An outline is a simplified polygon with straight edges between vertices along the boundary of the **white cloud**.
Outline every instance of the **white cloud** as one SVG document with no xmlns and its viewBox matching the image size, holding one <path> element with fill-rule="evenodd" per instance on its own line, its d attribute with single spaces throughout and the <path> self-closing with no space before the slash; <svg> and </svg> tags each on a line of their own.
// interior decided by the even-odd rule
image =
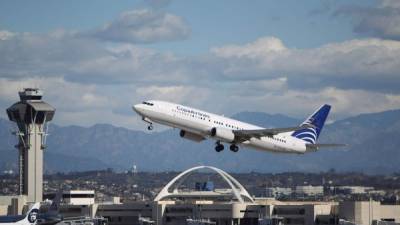
<svg viewBox="0 0 400 225">
<path fill-rule="evenodd" d="M 64 121 L 63 117 L 71 113 L 82 112 L 94 110 L 100 111 L 103 110 L 110 110 L 118 105 L 108 96 L 106 96 L 101 93 L 101 88 L 95 85 L 89 85 L 67 82 L 61 77 L 54 77 L 50 78 L 42 77 L 30 77 L 32 78 L 15 79 L 0 78 L 0 99 L 1 105 L 5 108 L 18 101 L 19 101 L 18 91 L 24 90 L 22 88 L 33 87 L 40 88 L 44 93 L 43 100 L 54 106 L 57 110 L 58 121 Z M 93 118 L 98 118 L 95 114 Z"/>
<path fill-rule="evenodd" d="M 231 45 L 215 47 L 206 55 L 180 56 L 126 43 L 111 43 L 89 38 L 62 29 L 46 34 L 19 33 L 0 42 L 0 106 L 5 109 L 18 99 L 17 91 L 24 87 L 36 86 L 45 90 L 45 100 L 56 107 L 57 111 L 54 122 L 62 125 L 71 124 L 91 125 L 95 123 L 110 123 L 131 128 L 143 128 L 140 120 L 131 109 L 132 104 L 148 99 L 158 99 L 181 103 L 218 113 L 229 115 L 246 110 L 288 114 L 302 118 L 321 104 L 328 103 L 333 105 L 334 118 L 357 114 L 363 112 L 373 112 L 396 108 L 400 108 L 399 96 L 400 76 L 400 42 L 380 39 L 358 39 L 324 45 L 316 48 L 302 49 L 289 48 L 277 37 L 266 37 L 241 45 Z"/>
<path fill-rule="evenodd" d="M 331 101 L 334 106 L 334 111 L 343 115 L 349 114 L 350 115 L 357 115 L 361 113 L 370 112 L 379 112 L 384 110 L 393 109 L 398 109 L 400 105 L 400 94 L 386 94 L 367 91 L 361 90 L 343 90 L 331 87 L 332 88 L 327 88 L 321 91 L 321 96 L 325 99 L 331 99 Z"/>
<path fill-rule="evenodd" d="M 165 41 L 172 41 L 186 39 L 190 34 L 190 29 L 183 20 L 183 19 L 178 16 L 172 14 L 149 9 L 142 9 L 138 10 L 135 10 L 122 13 L 116 20 L 104 25 L 103 27 L 93 32 L 92 36 L 105 40 L 118 42 L 141 43 L 151 43 Z"/>
<path fill-rule="evenodd" d="M 224 65 L 222 69 L 225 78 L 232 79 L 246 80 L 263 79 L 267 78 L 272 79 L 276 78 L 283 74 L 287 76 L 289 87 L 302 88 L 321 88 L 329 86 L 337 86 L 343 88 L 368 89 L 373 89 L 385 92 L 399 91 L 400 80 L 398 73 L 400 66 L 400 42 L 387 40 L 375 39 L 356 39 L 354 40 L 328 44 L 317 48 L 305 49 L 293 49 L 281 47 L 279 51 L 271 51 L 265 47 L 264 42 L 256 41 L 252 43 L 241 46 L 227 46 L 212 50 L 215 55 L 223 58 Z"/>
<path fill-rule="evenodd" d="M 192 104 L 192 106 L 198 106 L 205 102 L 209 97 L 209 90 L 206 88 L 202 88 L 194 86 L 158 86 L 153 85 L 149 86 L 144 86 L 136 88 L 136 94 L 144 100 L 154 99 L 175 102 L 183 104 Z M 192 101 L 196 98 L 196 102 Z"/>
<path fill-rule="evenodd" d="M 211 52 L 220 57 L 246 57 L 250 58 L 264 56 L 268 55 L 269 53 L 274 54 L 274 53 L 283 51 L 287 49 L 284 45 L 281 40 L 275 37 L 264 37 L 259 39 L 254 42 L 243 45 L 242 46 L 238 45 L 229 45 L 222 47 L 211 48 Z"/>
<path fill-rule="evenodd" d="M 398 0 L 380 0 L 376 6 L 367 7 L 351 6 L 346 6 L 339 9 L 335 14 L 338 15 L 346 15 L 352 17 L 354 21 L 354 31 L 358 33 L 369 35 L 382 38 L 389 39 L 400 40 L 400 4 Z"/>
<path fill-rule="evenodd" d="M 36 87 L 41 89 L 44 93 L 43 100 L 56 108 L 56 113 L 53 122 L 59 125 L 70 125 L 91 126 L 97 123 L 107 123 L 130 128 L 137 128 L 141 126 L 140 120 L 137 118 L 131 108 L 132 104 L 130 96 L 132 96 L 129 86 L 124 86 L 121 92 L 125 94 L 116 93 L 113 86 L 90 85 L 71 82 L 66 81 L 60 77 L 49 78 L 43 77 L 30 77 L 32 78 L 12 79 L 0 78 L 0 106 L 5 109 L 14 103 L 19 101 L 18 92 L 24 88 L 29 87 Z M 119 108 L 125 108 L 130 113 L 124 114 L 117 113 L 113 111 Z M 1 117 L 7 116 L 2 113 Z M 136 102 L 135 98 L 132 102 Z"/>
<path fill-rule="evenodd" d="M 186 79 L 178 72 L 179 68 L 178 64 L 179 59 L 172 55 L 167 53 L 162 53 L 152 50 L 129 44 L 125 44 L 106 48 L 107 53 L 82 61 L 71 68 L 75 78 L 78 82 L 81 79 L 88 79 L 89 82 L 96 81 L 111 83 L 162 82 L 165 82 L 169 80 L 182 80 Z"/>
<path fill-rule="evenodd" d="M 390 94 L 385 94 L 374 92 L 358 90 L 345 90 L 332 87 L 328 87 L 320 90 L 306 90 L 302 91 L 298 90 L 289 90 L 277 93 L 266 92 L 257 96 L 241 96 L 237 95 L 231 96 L 219 96 L 218 100 L 223 100 L 230 103 L 225 110 L 228 108 L 234 113 L 238 111 L 235 107 L 239 105 L 241 109 L 245 109 L 251 111 L 262 111 L 272 113 L 282 113 L 299 118 L 304 118 L 315 110 L 319 106 L 326 103 L 332 105 L 332 113 L 330 118 L 335 120 L 344 117 L 357 115 L 361 113 L 365 113 L 378 112 L 391 109 L 398 109 L 400 105 L 400 95 Z"/>
<path fill-rule="evenodd" d="M 400 2 L 397 0 L 381 0 L 381 7 L 386 8 L 384 7 L 395 8 L 400 8 Z"/>
<path fill-rule="evenodd" d="M 0 41 L 8 40 L 9 39 L 15 36 L 15 34 L 9 31 L 5 30 L 0 30 Z"/>
</svg>

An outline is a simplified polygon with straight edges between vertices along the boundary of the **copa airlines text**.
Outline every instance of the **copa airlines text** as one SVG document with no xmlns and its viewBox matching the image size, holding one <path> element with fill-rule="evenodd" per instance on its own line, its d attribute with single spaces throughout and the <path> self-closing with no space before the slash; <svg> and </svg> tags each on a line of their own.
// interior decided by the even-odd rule
<svg viewBox="0 0 400 225">
<path fill-rule="evenodd" d="M 323 105 L 310 116 L 299 126 L 283 128 L 265 128 L 214 114 L 178 104 L 162 101 L 150 100 L 152 101 L 145 101 L 140 104 L 134 105 L 133 108 L 142 118 L 145 122 L 149 124 L 148 129 L 153 130 L 153 122 L 180 129 L 180 137 L 199 142 L 209 138 L 216 140 L 215 150 L 220 153 L 224 148 L 223 143 L 230 143 L 230 151 L 237 152 L 240 145 L 247 146 L 259 150 L 284 153 L 296 153 L 301 154 L 306 152 L 315 151 L 322 147 L 331 147 L 342 146 L 337 144 L 318 144 L 316 143 L 331 108 L 328 104 Z"/>
</svg>

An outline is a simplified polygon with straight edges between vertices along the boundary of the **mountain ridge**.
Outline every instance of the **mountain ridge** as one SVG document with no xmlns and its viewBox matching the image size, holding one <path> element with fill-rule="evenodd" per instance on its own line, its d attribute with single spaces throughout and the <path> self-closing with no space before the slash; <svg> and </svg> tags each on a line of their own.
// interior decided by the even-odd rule
<svg viewBox="0 0 400 225">
<path fill-rule="evenodd" d="M 179 131 L 171 129 L 159 132 L 148 133 L 107 124 L 96 124 L 90 127 L 83 127 L 74 125 L 65 127 L 52 124 L 49 129 L 51 134 L 48 138 L 48 148 L 45 153 L 46 158 L 54 160 L 65 158 L 62 164 L 45 161 L 45 167 L 48 172 L 63 172 L 90 169 L 106 169 L 103 167 L 110 167 L 120 170 L 129 169 L 134 163 L 141 170 L 149 171 L 182 170 L 197 165 L 214 165 L 228 171 L 243 172 L 255 171 L 260 172 L 285 172 L 290 171 L 311 172 L 326 171 L 332 168 L 338 171 L 349 171 L 386 174 L 400 171 L 400 167 L 395 159 L 400 159 L 400 154 L 396 146 L 399 146 L 400 142 L 397 138 L 400 133 L 400 110 L 391 110 L 378 113 L 363 114 L 336 121 L 325 126 L 319 142 L 324 143 L 346 143 L 351 145 L 347 148 L 336 150 L 322 150 L 317 152 L 299 155 L 276 154 L 243 148 L 237 153 L 233 153 L 227 150 L 217 154 L 214 150 L 214 145 L 213 141 L 208 140 L 198 144 L 179 137 Z M 289 117 L 281 114 L 273 115 L 257 112 L 241 112 L 232 117 L 267 127 L 290 126 L 301 123 L 302 120 Z M 0 154 L 14 154 L 16 159 L 17 152 L 13 147 L 17 140 L 8 132 L 12 127 L 10 122 L 0 118 Z M 0 157 L 0 170 L 8 169 L 11 165 L 16 165 L 4 159 L 8 157 Z M 74 161 L 87 167 L 76 167 L 66 165 Z"/>
</svg>

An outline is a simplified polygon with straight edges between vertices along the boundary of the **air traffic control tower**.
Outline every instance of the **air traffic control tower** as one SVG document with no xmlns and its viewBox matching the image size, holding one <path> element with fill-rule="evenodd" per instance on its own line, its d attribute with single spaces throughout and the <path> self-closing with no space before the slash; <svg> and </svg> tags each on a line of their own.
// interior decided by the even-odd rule
<svg viewBox="0 0 400 225">
<path fill-rule="evenodd" d="M 27 202 L 35 202 L 42 201 L 43 181 L 43 150 L 46 148 L 47 122 L 52 120 L 56 109 L 42 100 L 42 91 L 35 88 L 25 88 L 23 91 L 19 92 L 20 100 L 7 109 L 7 113 L 10 120 L 16 123 L 17 127 L 17 131 L 14 132 L 18 139 L 18 143 L 15 147 L 19 150 L 19 195 L 27 195 Z"/>
</svg>

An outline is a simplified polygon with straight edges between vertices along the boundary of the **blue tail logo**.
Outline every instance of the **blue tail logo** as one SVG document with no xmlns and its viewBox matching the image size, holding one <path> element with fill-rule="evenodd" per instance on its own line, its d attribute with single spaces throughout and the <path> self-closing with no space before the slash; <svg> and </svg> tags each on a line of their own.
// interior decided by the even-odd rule
<svg viewBox="0 0 400 225">
<path fill-rule="evenodd" d="M 325 123 L 327 117 L 330 111 L 331 107 L 331 106 L 326 104 L 322 106 L 308 118 L 300 125 L 312 125 L 312 127 L 307 128 L 294 131 L 292 134 L 292 136 L 303 140 L 308 143 L 315 144 L 320 134 Z"/>
</svg>

